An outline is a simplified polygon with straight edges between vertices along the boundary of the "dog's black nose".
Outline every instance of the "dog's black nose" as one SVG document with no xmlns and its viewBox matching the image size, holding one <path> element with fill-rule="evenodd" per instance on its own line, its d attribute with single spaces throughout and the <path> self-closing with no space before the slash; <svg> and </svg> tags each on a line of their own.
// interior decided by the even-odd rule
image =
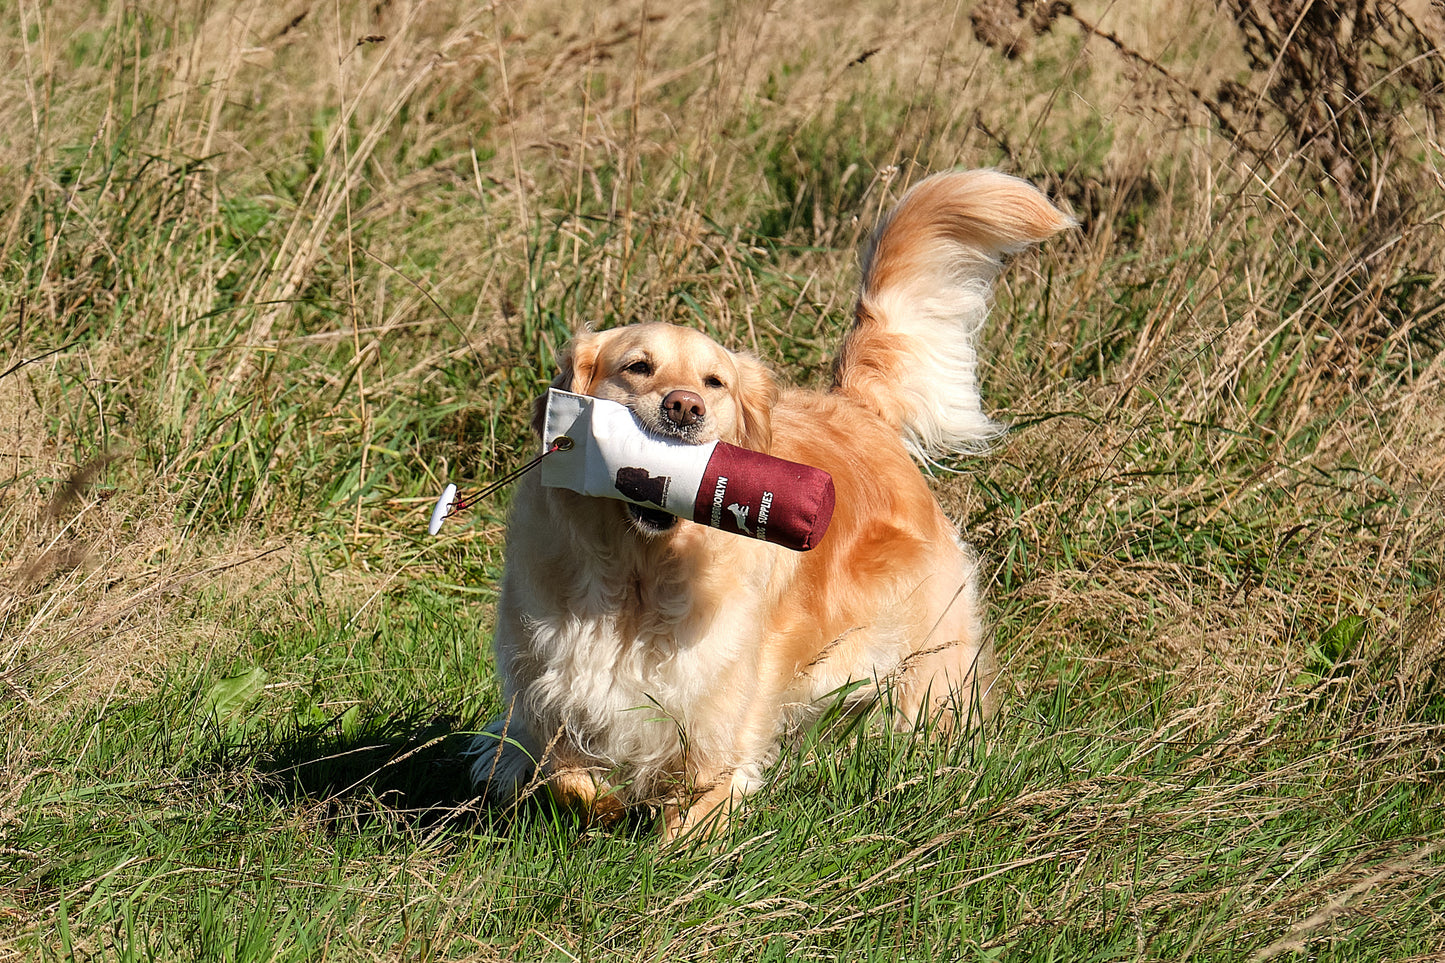
<svg viewBox="0 0 1445 963">
<path fill-rule="evenodd" d="M 705 402 L 696 392 L 680 389 L 668 393 L 662 401 L 663 412 L 672 423 L 681 427 L 689 427 L 701 420 L 706 414 Z"/>
</svg>

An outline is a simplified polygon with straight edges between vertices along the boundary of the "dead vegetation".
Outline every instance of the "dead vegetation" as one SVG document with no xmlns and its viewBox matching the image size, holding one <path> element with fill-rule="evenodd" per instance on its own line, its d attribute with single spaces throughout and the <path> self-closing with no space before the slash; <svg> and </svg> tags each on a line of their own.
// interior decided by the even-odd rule
<svg viewBox="0 0 1445 963">
<path fill-rule="evenodd" d="M 5 831 L 1 950 L 45 944 L 64 915 L 97 952 L 120 944 L 108 905 L 146 911 L 153 886 L 182 933 L 200 933 L 202 892 L 242 894 L 214 914 L 232 924 L 255 905 L 321 906 L 308 918 L 382 956 L 421 952 L 400 908 L 423 906 L 451 955 L 567 953 L 694 958 L 786 940 L 815 956 L 937 950 L 898 910 L 974 928 L 939 937 L 1022 959 L 1025 944 L 1143 958 L 1264 958 L 1337 946 L 1360 957 L 1394 936 L 1416 958 L 1439 952 L 1440 798 L 1445 732 L 1441 547 L 1445 534 L 1445 198 L 1439 10 L 1416 2 L 1091 3 L 617 5 L 598 11 L 563 3 L 242 3 L 219 6 L 19 4 L 19 28 L 0 39 L 0 305 L 0 830 Z M 499 475 L 527 451 L 526 409 L 572 329 L 656 318 L 701 326 L 803 382 L 821 379 L 856 284 L 856 246 L 881 209 L 927 170 L 993 164 L 1043 183 L 1084 222 L 1080 232 L 1010 266 L 988 336 L 984 398 L 1014 429 L 995 456 L 937 480 L 941 497 L 996 569 L 991 609 L 1014 697 L 986 765 L 961 749 L 928 765 L 879 735 L 796 759 L 731 850 L 661 867 L 649 904 L 632 911 L 638 859 L 629 840 L 570 835 L 543 821 L 479 830 L 485 845 L 445 820 L 409 836 L 419 796 L 373 799 L 349 755 L 386 768 L 397 718 L 433 736 L 417 693 L 483 717 L 489 588 L 500 564 L 500 503 L 440 544 L 418 536 L 442 480 Z M 265 664 L 243 725 L 199 722 L 211 686 Z M 308 774 L 334 764 L 348 792 L 244 794 L 278 777 L 265 752 Z M 247 856 L 284 874 L 237 874 L 232 813 L 263 850 Z M 429 897 L 408 888 L 417 841 L 425 843 Z M 168 831 L 128 836 L 140 810 Z M 296 923 L 290 946 L 326 954 Z M 569 853 L 598 857 L 575 879 Z"/>
</svg>

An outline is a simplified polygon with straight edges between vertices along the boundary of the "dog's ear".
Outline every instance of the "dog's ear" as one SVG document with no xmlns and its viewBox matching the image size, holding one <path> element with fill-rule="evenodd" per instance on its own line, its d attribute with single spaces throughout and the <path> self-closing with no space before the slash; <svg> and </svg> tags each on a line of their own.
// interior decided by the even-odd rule
<svg viewBox="0 0 1445 963">
<path fill-rule="evenodd" d="M 602 334 L 584 331 L 566 345 L 558 359 L 559 371 L 549 384 L 551 388 L 582 394 L 586 394 L 595 377 L 597 359 L 601 346 Z M 545 426 L 546 399 L 545 395 L 534 402 L 531 422 L 534 431 L 540 438 Z"/>
<path fill-rule="evenodd" d="M 738 446 L 766 453 L 771 447 L 772 430 L 771 426 L 772 410 L 779 396 L 779 389 L 771 373 L 762 362 L 750 355 L 735 353 L 734 358 L 738 370 L 737 391 L 739 407 Z"/>
</svg>

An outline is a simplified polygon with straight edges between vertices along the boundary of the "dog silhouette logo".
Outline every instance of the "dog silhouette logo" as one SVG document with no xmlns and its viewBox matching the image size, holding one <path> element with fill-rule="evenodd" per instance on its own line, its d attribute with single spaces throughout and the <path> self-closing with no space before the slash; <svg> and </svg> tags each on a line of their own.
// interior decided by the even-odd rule
<svg viewBox="0 0 1445 963">
<path fill-rule="evenodd" d="M 728 510 L 734 517 L 737 527 L 742 533 L 749 534 L 753 534 L 749 529 L 747 525 L 748 516 L 751 510 L 751 506 L 743 506 L 736 503 L 731 503 L 726 506 Z"/>
<path fill-rule="evenodd" d="M 618 468 L 614 483 L 616 490 L 627 499 L 636 502 L 649 502 L 660 507 L 665 507 L 665 498 L 670 482 L 670 476 L 663 475 L 653 476 L 646 468 L 632 467 Z"/>
</svg>

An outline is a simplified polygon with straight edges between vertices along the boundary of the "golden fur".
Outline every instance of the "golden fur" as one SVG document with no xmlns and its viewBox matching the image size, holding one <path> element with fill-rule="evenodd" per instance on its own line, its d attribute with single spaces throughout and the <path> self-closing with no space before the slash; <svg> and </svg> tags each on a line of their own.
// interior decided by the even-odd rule
<svg viewBox="0 0 1445 963">
<path fill-rule="evenodd" d="M 506 710 L 476 741 L 473 776 L 493 800 L 506 803 L 542 784 L 563 803 L 605 818 L 641 804 L 661 804 L 669 838 L 705 821 L 718 826 L 735 803 L 758 785 L 787 733 L 810 721 L 851 683 L 891 684 L 901 719 L 957 727 L 994 710 L 995 655 L 980 614 L 977 561 L 940 508 L 914 460 L 984 447 L 999 429 L 980 409 L 973 336 L 984 319 L 1000 256 L 1046 238 L 1072 223 L 1032 186 L 996 171 L 939 174 L 916 185 L 877 230 L 866 252 L 854 324 L 842 344 L 829 393 L 779 388 L 759 360 L 724 348 L 699 332 L 661 323 L 581 334 L 564 352 L 555 386 L 628 404 L 652 431 L 681 435 L 664 410 L 673 392 L 684 392 L 703 413 L 684 437 L 696 444 L 718 439 L 827 470 L 835 482 L 836 506 L 830 528 L 816 549 L 802 554 L 681 520 L 662 530 L 615 502 L 542 487 L 534 473 L 519 486 L 510 523 L 495 645 Z"/>
</svg>

